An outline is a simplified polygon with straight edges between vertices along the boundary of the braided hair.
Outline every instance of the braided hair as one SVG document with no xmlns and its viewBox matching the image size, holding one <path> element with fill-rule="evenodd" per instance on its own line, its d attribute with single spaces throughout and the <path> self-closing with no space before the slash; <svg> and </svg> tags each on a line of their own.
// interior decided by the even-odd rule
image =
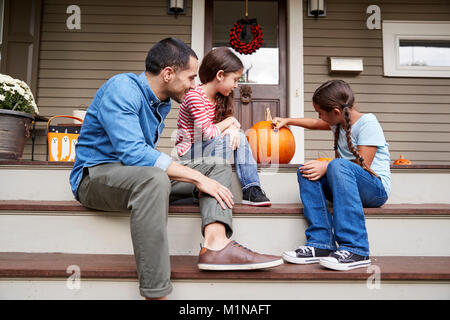
<svg viewBox="0 0 450 320">
<path fill-rule="evenodd" d="M 350 109 L 353 108 L 354 102 L 355 100 L 353 92 L 350 87 L 349 84 L 342 80 L 329 80 L 316 89 L 312 99 L 314 103 L 326 112 L 330 112 L 335 108 L 342 110 L 344 118 L 344 128 L 349 151 L 354 155 L 357 164 L 373 175 L 378 177 L 378 175 L 368 166 L 366 164 L 353 143 L 351 136 L 351 128 L 352 126 Z M 337 123 L 334 135 L 334 144 L 335 158 L 341 158 L 337 147 L 339 139 L 341 125 Z"/>
</svg>

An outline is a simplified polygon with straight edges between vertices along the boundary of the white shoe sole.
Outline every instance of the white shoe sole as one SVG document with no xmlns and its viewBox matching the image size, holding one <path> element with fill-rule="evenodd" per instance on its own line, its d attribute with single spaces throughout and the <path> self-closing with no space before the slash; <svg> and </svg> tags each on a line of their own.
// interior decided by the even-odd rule
<svg viewBox="0 0 450 320">
<path fill-rule="evenodd" d="M 272 203 L 270 201 L 262 202 L 254 202 L 246 200 L 242 200 L 242 204 L 253 206 L 271 206 Z"/>
<path fill-rule="evenodd" d="M 282 258 L 286 261 L 295 264 L 308 264 L 319 263 L 321 259 L 320 257 L 302 258 L 300 258 L 294 257 L 286 253 L 283 253 Z"/>
<path fill-rule="evenodd" d="M 252 270 L 268 268 L 275 267 L 280 265 L 284 263 L 282 259 L 277 259 L 279 260 L 275 260 L 262 263 L 248 264 L 229 264 L 225 265 L 215 264 L 198 264 L 198 268 L 202 270 L 228 271 L 231 270 Z"/>
<path fill-rule="evenodd" d="M 354 269 L 359 268 L 367 267 L 371 265 L 371 261 L 370 259 L 368 260 L 360 261 L 352 263 L 339 263 L 326 258 L 322 258 L 320 262 L 320 265 L 327 268 L 340 271 L 346 271 Z M 335 259 L 333 258 L 333 260 L 337 260 Z"/>
</svg>

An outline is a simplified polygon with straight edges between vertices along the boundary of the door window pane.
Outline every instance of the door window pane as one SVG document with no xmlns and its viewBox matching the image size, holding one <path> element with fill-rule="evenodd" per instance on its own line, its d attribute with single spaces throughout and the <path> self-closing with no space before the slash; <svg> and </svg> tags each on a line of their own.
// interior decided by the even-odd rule
<svg viewBox="0 0 450 320">
<path fill-rule="evenodd" d="M 262 27 L 264 41 L 260 49 L 249 55 L 244 55 L 239 53 L 232 49 L 235 54 L 239 56 L 244 65 L 244 73 L 240 82 L 255 84 L 279 84 L 279 61 L 278 28 L 278 2 L 274 1 L 248 1 L 248 19 L 256 18 L 258 23 Z M 229 34 L 235 22 L 245 17 L 245 1 L 214 1 L 213 26 L 213 47 L 225 46 L 231 48 L 229 41 Z"/>
</svg>

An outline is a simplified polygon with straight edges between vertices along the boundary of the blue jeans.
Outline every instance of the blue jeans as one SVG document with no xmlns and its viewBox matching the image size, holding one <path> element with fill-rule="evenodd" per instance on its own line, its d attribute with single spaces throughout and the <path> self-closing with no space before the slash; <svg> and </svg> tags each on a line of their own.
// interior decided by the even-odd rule
<svg viewBox="0 0 450 320">
<path fill-rule="evenodd" d="M 337 250 L 336 241 L 340 250 L 346 250 L 353 253 L 369 257 L 369 246 L 363 207 L 378 207 L 384 204 L 388 197 L 380 179 L 372 175 L 356 164 L 348 160 L 338 158 L 329 163 L 326 174 L 317 181 L 311 181 L 303 177 L 301 171 L 297 171 L 301 199 L 304 206 L 304 215 L 308 223 L 306 231 L 306 245 L 322 249 Z M 330 212 L 326 200 L 332 201 L 333 206 L 333 216 Z"/>
<path fill-rule="evenodd" d="M 222 139 L 221 135 L 209 140 L 195 142 L 191 147 L 191 149 L 181 158 L 184 159 L 188 158 L 191 159 L 205 158 L 213 156 L 220 157 L 225 160 L 229 160 L 233 152 L 234 157 L 234 161 L 238 178 L 241 183 L 242 191 L 252 186 L 260 186 L 260 182 L 257 170 L 257 164 L 254 158 L 246 137 L 244 133 L 240 132 L 240 145 L 237 149 L 233 151 L 230 146 L 230 142 L 229 135 L 225 135 Z"/>
</svg>

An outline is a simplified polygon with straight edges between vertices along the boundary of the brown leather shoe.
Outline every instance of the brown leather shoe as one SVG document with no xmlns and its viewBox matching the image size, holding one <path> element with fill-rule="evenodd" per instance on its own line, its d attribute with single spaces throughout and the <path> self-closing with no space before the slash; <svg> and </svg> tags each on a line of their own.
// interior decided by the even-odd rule
<svg viewBox="0 0 450 320">
<path fill-rule="evenodd" d="M 283 264 L 282 258 L 278 256 L 268 255 L 256 253 L 234 241 L 230 241 L 222 250 L 211 250 L 204 247 L 200 251 L 198 263 L 198 268 L 204 270 L 250 270 L 268 268 L 277 266 Z"/>
</svg>

